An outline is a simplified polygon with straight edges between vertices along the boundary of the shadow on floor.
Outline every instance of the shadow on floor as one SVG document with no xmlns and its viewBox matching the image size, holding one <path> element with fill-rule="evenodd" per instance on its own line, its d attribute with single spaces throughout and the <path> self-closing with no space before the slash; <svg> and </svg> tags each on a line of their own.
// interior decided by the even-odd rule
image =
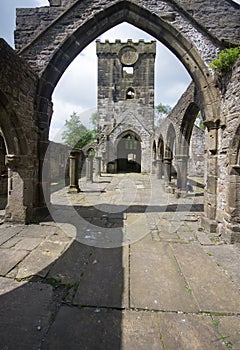
<svg viewBox="0 0 240 350">
<path fill-rule="evenodd" d="M 104 249 L 87 246 L 74 241 L 59 259 L 55 261 L 37 274 L 45 278 L 35 277 L 19 282 L 12 279 L 0 277 L 1 294 L 0 299 L 0 318 L 1 322 L 0 333 L 0 349 L 17 349 L 21 350 L 44 349 L 121 349 L 121 328 L 123 297 L 123 282 L 124 270 L 122 258 L 122 248 Z M 117 310 L 112 312 L 112 307 Z"/>
</svg>

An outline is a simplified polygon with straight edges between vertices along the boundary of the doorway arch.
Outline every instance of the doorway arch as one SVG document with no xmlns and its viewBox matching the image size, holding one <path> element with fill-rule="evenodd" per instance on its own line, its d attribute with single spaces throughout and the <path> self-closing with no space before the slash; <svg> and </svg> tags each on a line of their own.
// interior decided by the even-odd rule
<svg viewBox="0 0 240 350">
<path fill-rule="evenodd" d="M 141 141 L 139 137 L 135 132 L 131 131 L 127 131 L 119 136 L 117 140 L 117 171 L 118 173 L 123 172 L 135 172 L 140 173 L 141 171 Z"/>
</svg>

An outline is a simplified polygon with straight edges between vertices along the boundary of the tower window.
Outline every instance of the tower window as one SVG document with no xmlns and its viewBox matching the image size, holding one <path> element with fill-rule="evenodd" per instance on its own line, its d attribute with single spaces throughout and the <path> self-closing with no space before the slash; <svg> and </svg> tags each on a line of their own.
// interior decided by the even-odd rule
<svg viewBox="0 0 240 350">
<path fill-rule="evenodd" d="M 133 75 L 133 67 L 125 66 L 123 68 L 123 76 L 128 75 Z"/>
<path fill-rule="evenodd" d="M 126 99 L 134 99 L 135 97 L 135 92 L 133 88 L 129 88 L 126 93 Z"/>
</svg>

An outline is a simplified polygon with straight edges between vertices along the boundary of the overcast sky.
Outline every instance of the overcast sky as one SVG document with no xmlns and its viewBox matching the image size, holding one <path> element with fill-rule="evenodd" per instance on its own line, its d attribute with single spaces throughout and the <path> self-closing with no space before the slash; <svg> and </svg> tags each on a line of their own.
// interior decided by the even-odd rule
<svg viewBox="0 0 240 350">
<path fill-rule="evenodd" d="M 50 134 L 50 139 L 59 141 L 65 120 L 75 111 L 81 115 L 84 124 L 89 125 L 89 116 L 96 110 L 97 98 L 97 62 L 95 41 L 88 45 L 70 65 L 61 78 L 53 94 L 54 112 L 51 125 Z M 190 76 L 177 58 L 164 46 L 157 41 L 157 48 L 155 76 L 155 105 L 161 103 L 174 106 L 183 92 L 185 91 L 191 80 Z M 13 35 L 15 27 L 16 14 L 16 8 L 44 6 L 48 6 L 48 0 L 0 0 L 0 37 L 2 37 L 14 48 L 14 42 Z M 119 39 L 123 40 L 132 39 L 136 41 L 143 38 L 146 41 L 155 40 L 150 35 L 126 23 L 123 23 L 106 32 L 100 37 L 101 41 L 108 39 L 112 41 Z M 240 0 L 234 1 L 240 4 Z"/>
</svg>

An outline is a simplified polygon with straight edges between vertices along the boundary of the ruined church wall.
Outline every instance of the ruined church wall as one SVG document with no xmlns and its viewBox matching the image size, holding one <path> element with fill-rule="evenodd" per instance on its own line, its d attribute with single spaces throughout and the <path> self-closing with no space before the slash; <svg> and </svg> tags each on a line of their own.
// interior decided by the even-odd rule
<svg viewBox="0 0 240 350">
<path fill-rule="evenodd" d="M 202 177 L 204 176 L 205 156 L 204 158 L 205 150 L 205 135 L 204 130 L 200 129 L 198 126 L 194 125 L 191 138 L 189 150 L 189 154 L 188 173 L 189 176 L 197 176 Z"/>
<path fill-rule="evenodd" d="M 17 19 L 17 25 L 15 33 L 15 45 L 18 50 L 22 49 L 28 44 L 32 44 L 21 52 L 22 57 L 26 58 L 36 72 L 43 72 L 52 57 L 52 55 L 66 39 L 75 32 L 77 41 L 80 34 L 79 29 L 91 19 L 95 18 L 95 24 L 91 28 L 85 29 L 86 39 L 90 40 L 96 38 L 91 34 L 99 31 L 99 25 L 97 17 L 100 12 L 107 8 L 108 10 L 109 25 L 116 26 L 116 18 L 119 17 L 127 18 L 130 14 L 131 19 L 134 23 L 138 23 L 141 12 L 141 7 L 155 14 L 169 26 L 170 31 L 177 31 L 183 35 L 192 46 L 192 53 L 196 49 L 200 54 L 204 62 L 208 65 L 214 57 L 215 58 L 222 44 L 220 40 L 224 37 L 228 40 L 235 41 L 239 40 L 239 24 L 240 12 L 239 7 L 235 7 L 226 0 L 220 0 L 221 5 L 226 13 L 232 14 L 231 31 L 232 35 L 230 39 L 226 33 L 226 23 L 222 24 L 214 3 L 207 0 L 202 0 L 198 9 L 193 10 L 186 1 L 179 0 L 179 6 L 173 1 L 158 1 L 156 6 L 156 0 L 139 0 L 136 4 L 130 1 L 122 2 L 118 0 L 112 0 L 111 5 L 116 5 L 110 8 L 110 2 L 106 0 L 93 0 L 91 1 L 84 0 L 80 1 L 76 1 L 73 5 L 68 7 L 54 6 L 36 9 L 24 9 L 18 10 Z M 210 24 L 217 23 L 218 30 L 210 32 Z M 77 45 L 80 51 L 81 46 L 84 47 L 85 37 Z M 205 13 L 198 11 L 207 4 L 208 11 Z M 65 61 L 69 59 L 68 55 L 73 53 L 66 53 Z M 187 64 L 191 66 L 193 63 L 190 59 Z M 206 25 L 208 31 L 204 30 L 203 25 Z M 123 16 L 123 9 L 126 11 L 126 16 Z M 196 22 L 201 19 L 201 24 Z M 121 9 L 118 14 L 117 8 Z M 134 6 L 134 11 L 130 10 Z M 136 5 L 140 5 L 138 9 Z M 219 33 L 222 33 L 219 38 Z"/>
<path fill-rule="evenodd" d="M 232 233 L 232 237 L 236 235 L 235 239 L 237 239 L 240 243 L 240 174 L 236 172 L 232 171 L 232 166 L 236 165 L 237 159 L 236 149 L 233 146 L 233 140 L 240 124 L 240 113 L 239 109 L 240 93 L 240 60 L 237 61 L 231 73 L 227 74 L 223 80 L 224 84 L 222 87 L 224 94 L 222 100 L 222 105 L 221 109 L 222 121 L 221 119 L 222 126 L 219 132 L 218 179 L 218 194 L 217 219 L 220 223 L 219 228 L 220 232 L 222 232 L 224 236 L 229 236 L 226 234 L 229 222 L 238 223 L 237 234 Z"/>
<path fill-rule="evenodd" d="M 2 39 L 0 39 L 0 90 L 8 100 L 8 111 L 10 116 L 14 113 L 17 119 L 16 120 L 11 116 L 13 124 L 20 129 L 18 131 L 22 138 L 26 138 L 28 149 L 25 149 L 25 154 L 29 154 L 32 157 L 37 154 L 37 147 L 38 131 L 36 127 L 36 120 L 34 108 L 38 79 L 35 73 L 30 69 L 28 64 L 22 60 L 8 44 Z M 20 144 L 21 140 L 13 140 Z M 18 119 L 19 124 L 16 124 Z"/>
<path fill-rule="evenodd" d="M 29 69 L 28 64 L 18 57 L 12 48 L 2 39 L 0 39 L 0 107 L 1 115 L 0 126 L 6 142 L 7 150 L 6 163 L 8 167 L 9 186 L 8 191 L 8 202 L 6 210 L 6 217 L 8 221 L 25 223 L 31 221 L 35 215 L 35 209 L 38 205 L 39 168 L 38 151 L 38 129 L 36 124 L 35 111 L 35 102 L 38 79 L 34 72 Z"/>
<path fill-rule="evenodd" d="M 170 6 L 166 5 L 163 1 L 159 1 L 156 9 L 156 1 L 148 0 L 146 5 L 146 0 L 140 0 L 138 5 L 152 9 L 156 12 L 157 8 L 160 10 L 159 15 L 161 15 L 161 11 L 167 11 L 167 13 L 171 13 L 171 7 L 174 14 L 179 11 L 186 17 L 190 18 L 191 22 L 197 21 L 201 26 L 206 28 L 211 34 L 220 40 L 231 41 L 235 42 L 240 35 L 239 18 L 240 6 L 237 4 L 229 0 L 220 0 L 216 1 L 208 0 L 176 0 L 175 2 L 170 0 L 168 2 Z M 49 6 L 34 8 L 17 9 L 17 29 L 15 33 L 15 38 L 16 48 L 18 49 L 22 48 L 37 36 L 40 32 L 54 21 L 65 11 L 74 4 L 77 0 L 50 0 L 51 6 Z M 93 1 L 93 10 L 104 8 L 105 2 L 97 0 L 99 1 Z M 91 11 L 91 5 L 89 5 L 89 1 L 79 1 L 81 9 L 86 9 L 86 3 Z"/>
</svg>

